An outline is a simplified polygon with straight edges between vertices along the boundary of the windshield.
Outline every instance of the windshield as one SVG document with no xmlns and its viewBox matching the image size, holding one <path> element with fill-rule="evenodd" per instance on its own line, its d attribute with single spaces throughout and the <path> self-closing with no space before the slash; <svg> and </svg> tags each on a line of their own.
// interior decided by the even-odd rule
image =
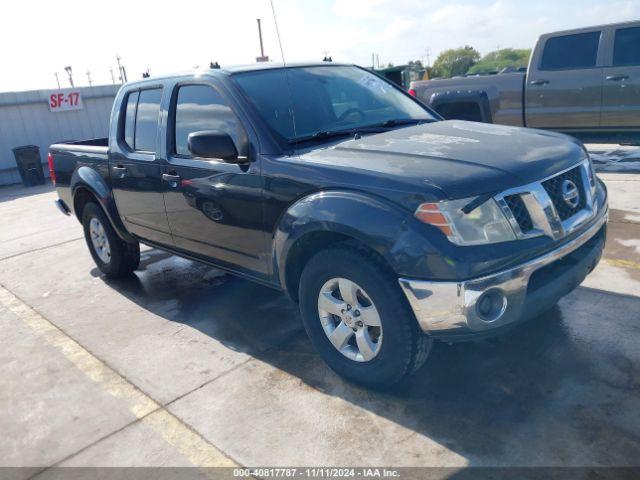
<svg viewBox="0 0 640 480">
<path fill-rule="evenodd" d="M 388 123 L 400 124 L 406 121 L 433 120 L 433 116 L 424 108 L 388 83 L 366 70 L 350 66 L 314 66 L 310 67 L 297 67 L 286 69 L 272 69 L 244 72 L 233 75 L 234 79 L 267 123 L 280 137 L 290 142 L 329 132 L 350 130 Z"/>
</svg>

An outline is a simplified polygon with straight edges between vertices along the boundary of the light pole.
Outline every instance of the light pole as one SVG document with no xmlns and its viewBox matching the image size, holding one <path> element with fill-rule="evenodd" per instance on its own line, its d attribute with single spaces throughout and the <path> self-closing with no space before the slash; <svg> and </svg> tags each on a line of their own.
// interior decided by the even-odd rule
<svg viewBox="0 0 640 480">
<path fill-rule="evenodd" d="M 125 67 L 121 65 L 121 58 L 118 54 L 116 57 L 118 65 L 119 74 L 119 78 L 122 84 L 123 83 L 127 82 L 127 79 Z"/>
<path fill-rule="evenodd" d="M 66 72 L 68 76 L 69 81 L 72 88 L 74 87 L 74 84 L 72 76 L 72 68 L 71 66 L 67 66 L 63 68 Z"/>
<path fill-rule="evenodd" d="M 88 80 L 89 86 L 92 87 L 91 75 L 90 71 L 87 71 L 86 73 Z"/>
</svg>

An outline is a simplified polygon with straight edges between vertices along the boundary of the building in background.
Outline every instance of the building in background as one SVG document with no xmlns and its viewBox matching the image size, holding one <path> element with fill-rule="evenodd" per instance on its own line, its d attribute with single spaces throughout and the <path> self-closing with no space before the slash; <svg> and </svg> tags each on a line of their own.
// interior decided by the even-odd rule
<svg viewBox="0 0 640 480">
<path fill-rule="evenodd" d="M 24 145 L 36 145 L 40 147 L 41 161 L 45 164 L 48 148 L 50 144 L 62 141 L 67 141 L 106 137 L 108 133 L 112 104 L 120 85 L 109 85 L 57 90 L 46 90 L 0 93 L 0 185 L 19 183 L 20 179 L 12 149 Z M 43 168 L 48 175 L 46 164 Z"/>
</svg>

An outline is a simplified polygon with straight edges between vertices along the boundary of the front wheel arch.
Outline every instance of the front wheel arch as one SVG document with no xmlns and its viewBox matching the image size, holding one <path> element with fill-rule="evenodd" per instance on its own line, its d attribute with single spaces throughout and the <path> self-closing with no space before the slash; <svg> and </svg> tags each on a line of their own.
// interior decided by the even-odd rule
<svg viewBox="0 0 640 480">
<path fill-rule="evenodd" d="M 356 191 L 344 190 L 320 191 L 298 200 L 283 215 L 274 232 L 272 248 L 273 270 L 274 279 L 293 299 L 297 299 L 297 281 L 303 265 L 308 258 L 319 250 L 340 242 L 351 242 L 369 250 L 384 258 L 386 264 L 392 267 L 397 263 L 393 250 L 398 241 L 406 232 L 406 220 L 411 214 L 398 206 L 382 198 Z"/>
<path fill-rule="evenodd" d="M 284 278 L 285 291 L 294 301 L 298 302 L 298 288 L 300 279 L 303 271 L 309 260 L 317 253 L 323 250 L 340 245 L 347 246 L 376 258 L 380 264 L 385 266 L 389 271 L 393 271 L 388 261 L 378 252 L 363 242 L 351 236 L 333 231 L 315 231 L 306 234 L 298 239 L 289 250 L 287 256 Z"/>
</svg>

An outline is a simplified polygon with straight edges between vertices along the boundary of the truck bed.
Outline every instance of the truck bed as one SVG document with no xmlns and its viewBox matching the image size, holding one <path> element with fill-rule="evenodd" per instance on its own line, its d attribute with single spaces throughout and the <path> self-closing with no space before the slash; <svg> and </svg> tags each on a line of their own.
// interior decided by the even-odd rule
<svg viewBox="0 0 640 480">
<path fill-rule="evenodd" d="M 108 138 L 100 138 L 76 141 L 66 141 L 57 143 L 50 146 L 50 151 L 55 152 L 75 151 L 87 153 L 91 153 L 106 154 L 108 151 Z"/>
</svg>

